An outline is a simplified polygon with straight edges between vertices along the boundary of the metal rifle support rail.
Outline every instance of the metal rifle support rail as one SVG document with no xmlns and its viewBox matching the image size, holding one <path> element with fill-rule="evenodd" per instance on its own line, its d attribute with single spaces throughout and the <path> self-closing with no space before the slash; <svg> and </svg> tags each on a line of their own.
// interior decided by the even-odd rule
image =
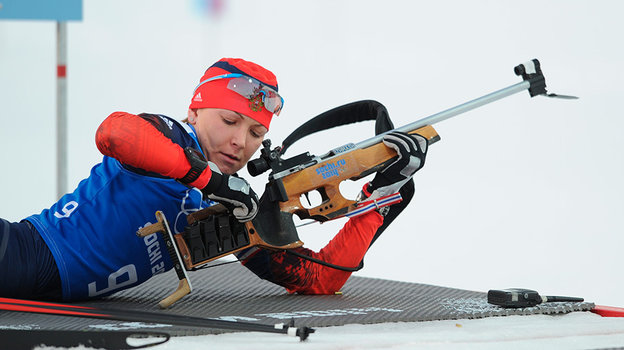
<svg viewBox="0 0 624 350">
<path fill-rule="evenodd" d="M 152 323 L 192 327 L 220 329 L 253 332 L 279 333 L 299 337 L 301 341 L 306 340 L 310 333 L 314 333 L 314 329 L 307 327 L 295 327 L 293 323 L 289 324 L 278 323 L 274 325 L 258 324 L 246 322 L 232 321 L 187 316 L 168 313 L 159 313 L 136 310 L 128 310 L 100 308 L 78 305 L 43 302 L 0 297 L 0 310 L 54 315 L 74 317 L 82 317 L 100 319 Z"/>
<path fill-rule="evenodd" d="M 427 125 L 431 125 L 453 117 L 506 97 L 525 90 L 530 87 L 530 81 L 524 81 L 491 93 L 438 113 L 429 116 L 412 123 L 406 125 L 376 136 L 372 138 L 362 141 L 356 144 L 356 148 L 365 148 L 377 143 L 381 142 L 385 134 L 395 131 L 406 132 L 412 131 Z"/>
</svg>

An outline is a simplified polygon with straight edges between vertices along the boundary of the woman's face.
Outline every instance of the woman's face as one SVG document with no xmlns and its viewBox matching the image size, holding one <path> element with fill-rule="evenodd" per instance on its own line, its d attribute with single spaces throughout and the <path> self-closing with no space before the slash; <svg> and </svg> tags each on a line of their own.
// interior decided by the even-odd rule
<svg viewBox="0 0 624 350">
<path fill-rule="evenodd" d="M 188 121 L 195 127 L 202 150 L 209 160 L 217 165 L 224 174 L 232 174 L 243 168 L 252 156 L 260 146 L 268 129 L 258 122 L 240 113 L 224 109 L 207 108 L 193 110 L 189 109 L 188 114 Z"/>
</svg>

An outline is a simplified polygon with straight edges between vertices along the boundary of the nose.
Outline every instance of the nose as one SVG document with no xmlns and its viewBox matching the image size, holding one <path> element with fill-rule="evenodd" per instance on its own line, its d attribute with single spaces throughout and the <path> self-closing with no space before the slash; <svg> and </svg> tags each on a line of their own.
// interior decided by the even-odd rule
<svg viewBox="0 0 624 350">
<path fill-rule="evenodd" d="M 232 144 L 237 147 L 240 148 L 244 148 L 246 140 L 247 132 L 246 128 L 241 125 L 237 126 L 239 127 L 234 128 L 231 139 Z"/>
</svg>

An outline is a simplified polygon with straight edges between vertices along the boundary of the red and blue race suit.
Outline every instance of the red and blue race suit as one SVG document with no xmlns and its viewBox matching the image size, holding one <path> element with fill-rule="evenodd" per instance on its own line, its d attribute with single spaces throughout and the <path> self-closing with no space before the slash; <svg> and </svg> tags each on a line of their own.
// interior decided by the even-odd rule
<svg viewBox="0 0 624 350">
<path fill-rule="evenodd" d="M 187 224 L 186 215 L 213 204 L 203 200 L 201 191 L 184 185 L 173 179 L 185 175 L 175 176 L 168 170 L 178 162 L 188 162 L 180 156 L 180 150 L 190 146 L 202 151 L 194 130 L 191 126 L 161 115 L 146 114 L 136 115 L 117 111 L 105 120 L 98 131 L 107 130 L 106 135 L 117 135 L 113 140 L 97 134 L 98 148 L 106 150 L 103 161 L 94 166 L 89 177 L 80 182 L 75 191 L 65 195 L 51 207 L 27 218 L 46 243 L 58 267 L 64 300 L 77 300 L 101 297 L 138 285 L 157 274 L 171 269 L 172 265 L 161 237 L 156 234 L 143 238 L 136 236 L 137 230 L 154 222 L 157 209 L 163 211 L 176 234 L 182 232 Z M 352 273 L 317 264 L 283 252 L 275 253 L 253 247 L 239 254 L 244 265 L 260 277 L 285 287 L 288 291 L 309 294 L 325 294 L 337 292 Z M 383 217 L 374 211 L 351 219 L 327 246 L 317 252 L 301 247 L 296 251 L 336 265 L 354 267 L 360 263 L 383 222 Z M 170 160 L 171 164 L 160 164 L 163 158 Z"/>
</svg>

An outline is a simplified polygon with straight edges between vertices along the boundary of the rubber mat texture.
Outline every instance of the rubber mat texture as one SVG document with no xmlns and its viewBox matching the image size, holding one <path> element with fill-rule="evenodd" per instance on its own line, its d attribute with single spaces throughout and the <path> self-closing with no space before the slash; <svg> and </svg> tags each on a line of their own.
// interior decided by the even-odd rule
<svg viewBox="0 0 624 350">
<path fill-rule="evenodd" d="M 174 291 L 178 283 L 175 273 L 171 271 L 154 277 L 142 285 L 116 294 L 105 299 L 76 304 L 105 308 L 159 312 L 236 321 L 269 324 L 294 321 L 297 326 L 310 326 L 315 327 L 393 322 L 405 322 L 479 318 L 497 316 L 565 313 L 591 310 L 595 304 L 587 302 L 575 303 L 566 302 L 548 303 L 529 308 L 507 309 L 487 304 L 487 293 L 414 283 L 352 276 L 343 287 L 341 295 L 288 295 L 282 287 L 260 279 L 239 264 L 231 264 L 188 273 L 194 290 L 167 310 L 161 310 L 157 305 L 159 301 Z M 153 324 L 148 322 L 127 322 L 6 312 L 0 312 L 0 329 L 140 330 L 166 331 L 173 335 L 195 335 L 225 332 L 221 330 Z"/>
</svg>

